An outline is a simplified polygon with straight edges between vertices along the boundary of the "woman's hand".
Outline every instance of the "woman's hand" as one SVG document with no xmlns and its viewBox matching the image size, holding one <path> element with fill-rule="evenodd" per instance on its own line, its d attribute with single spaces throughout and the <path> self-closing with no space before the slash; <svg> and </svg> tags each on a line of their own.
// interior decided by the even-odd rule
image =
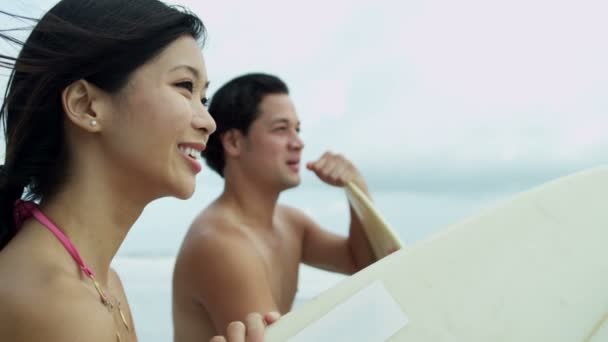
<svg viewBox="0 0 608 342">
<path fill-rule="evenodd" d="M 236 321 L 229 324 L 226 331 L 226 336 L 214 336 L 209 342 L 264 342 L 264 331 L 266 326 L 271 324 L 278 320 L 280 316 L 280 314 L 276 312 L 271 312 L 264 315 L 257 313 L 252 313 L 247 316 L 244 322 Z"/>
</svg>

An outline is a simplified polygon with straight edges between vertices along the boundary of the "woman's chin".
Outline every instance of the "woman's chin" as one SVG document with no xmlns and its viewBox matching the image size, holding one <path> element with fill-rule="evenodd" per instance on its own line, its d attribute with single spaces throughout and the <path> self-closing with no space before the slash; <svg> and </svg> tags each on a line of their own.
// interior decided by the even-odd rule
<svg viewBox="0 0 608 342">
<path fill-rule="evenodd" d="M 186 200 L 192 197 L 194 193 L 195 187 L 194 185 L 191 186 L 182 188 L 180 191 L 175 192 L 173 196 L 177 198 L 182 200 Z"/>
<path fill-rule="evenodd" d="M 190 198 L 194 195 L 195 187 L 196 183 L 194 177 L 192 179 L 184 180 L 178 182 L 174 182 L 168 186 L 165 190 L 163 197 L 173 197 L 178 199 L 185 200 Z"/>
</svg>

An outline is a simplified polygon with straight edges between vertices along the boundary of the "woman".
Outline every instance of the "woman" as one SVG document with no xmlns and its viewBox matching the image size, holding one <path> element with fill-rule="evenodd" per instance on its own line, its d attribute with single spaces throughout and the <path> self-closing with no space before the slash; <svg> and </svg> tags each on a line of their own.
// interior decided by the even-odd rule
<svg viewBox="0 0 608 342">
<path fill-rule="evenodd" d="M 5 32 L 0 33 L 4 39 L 23 46 L 18 57 L 1 56 L 2 66 L 12 70 L 0 115 L 5 125 L 6 154 L 0 173 L 0 337 L 12 341 L 137 341 L 132 316 L 119 278 L 109 265 L 129 230 L 146 205 L 155 199 L 166 196 L 189 198 L 194 191 L 195 175 L 202 169 L 198 157 L 216 126 L 206 109 L 207 73 L 199 45 L 207 34 L 201 20 L 187 10 L 169 7 L 156 0 L 62 0 L 41 18 L 25 42 L 20 42 Z M 264 323 L 261 315 L 254 315 L 247 323 L 233 323 L 227 330 L 229 341 L 260 341 Z M 214 341 L 227 340 L 218 336 Z"/>
</svg>

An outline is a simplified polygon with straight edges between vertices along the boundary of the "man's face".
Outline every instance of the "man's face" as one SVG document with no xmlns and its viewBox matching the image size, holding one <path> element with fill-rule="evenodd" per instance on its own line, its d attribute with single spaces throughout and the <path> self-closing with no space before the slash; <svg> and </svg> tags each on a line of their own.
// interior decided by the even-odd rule
<svg viewBox="0 0 608 342">
<path fill-rule="evenodd" d="M 276 186 L 281 190 L 297 186 L 300 182 L 299 172 L 300 168 L 301 152 L 304 146 L 299 136 L 300 123 L 293 103 L 288 94 L 271 94 L 265 96 L 259 106 L 259 116 L 251 125 L 245 138 L 242 159 L 250 174 L 271 186 Z"/>
</svg>

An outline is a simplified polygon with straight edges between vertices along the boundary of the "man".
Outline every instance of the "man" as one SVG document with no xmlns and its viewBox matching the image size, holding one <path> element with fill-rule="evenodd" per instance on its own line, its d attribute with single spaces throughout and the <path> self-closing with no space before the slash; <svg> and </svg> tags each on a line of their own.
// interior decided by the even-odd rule
<svg viewBox="0 0 608 342">
<path fill-rule="evenodd" d="M 348 237 L 342 237 L 324 230 L 301 211 L 277 203 L 280 192 L 299 185 L 301 154 L 304 144 L 299 136 L 299 119 L 285 84 L 274 76 L 263 74 L 248 74 L 232 80 L 219 89 L 213 98 L 209 110 L 217 125 L 217 131 L 211 137 L 203 154 L 208 165 L 225 179 L 224 192 L 196 218 L 186 236 L 177 259 L 173 280 L 173 314 L 176 342 L 205 341 L 216 334 L 223 334 L 228 322 L 251 319 L 250 312 L 277 312 L 283 314 L 291 309 L 297 287 L 299 266 L 301 262 L 330 271 L 352 274 L 375 261 L 370 245 L 358 219 L 351 208 L 350 232 Z M 327 152 L 317 160 L 307 163 L 306 167 L 326 183 L 335 186 L 343 186 L 350 180 L 367 193 L 367 187 L 361 175 L 352 163 L 343 156 Z"/>
</svg>

